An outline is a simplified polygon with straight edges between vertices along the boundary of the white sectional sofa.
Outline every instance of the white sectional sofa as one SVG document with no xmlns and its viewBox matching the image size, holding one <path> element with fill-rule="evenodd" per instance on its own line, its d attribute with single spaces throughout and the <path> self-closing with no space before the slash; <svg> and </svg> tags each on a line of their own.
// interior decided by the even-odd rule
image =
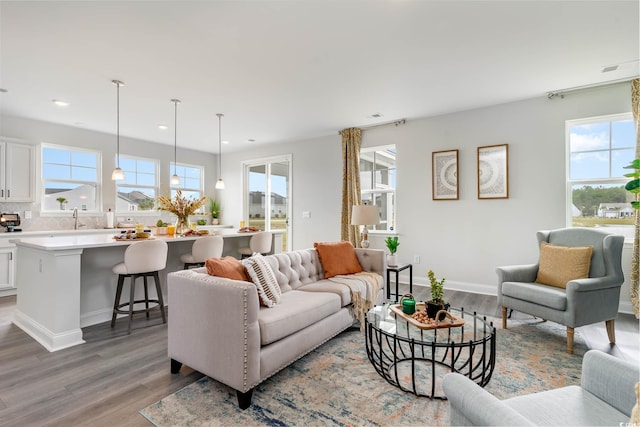
<svg viewBox="0 0 640 427">
<path fill-rule="evenodd" d="M 281 293 L 280 302 L 271 308 L 261 306 L 256 286 L 251 282 L 228 279 L 209 275 L 206 268 L 178 271 L 168 275 L 168 303 L 169 307 L 168 348 L 172 373 L 177 373 L 184 364 L 235 389 L 240 407 L 245 410 L 250 404 L 253 390 L 257 385 L 355 323 L 356 317 L 352 311 L 352 292 L 350 287 L 333 279 L 325 279 L 322 264 L 315 248 L 270 255 L 264 257 L 275 274 Z M 384 251 L 370 249 L 354 249 L 362 270 L 376 275 L 359 274 L 358 277 L 373 277 L 377 285 L 374 294 L 378 297 L 371 303 L 380 303 L 383 296 Z"/>
</svg>

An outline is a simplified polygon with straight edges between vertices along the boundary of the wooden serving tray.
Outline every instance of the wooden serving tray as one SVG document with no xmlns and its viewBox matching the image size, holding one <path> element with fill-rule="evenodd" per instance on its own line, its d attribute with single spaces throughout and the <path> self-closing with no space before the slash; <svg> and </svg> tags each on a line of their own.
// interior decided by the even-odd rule
<svg viewBox="0 0 640 427">
<path fill-rule="evenodd" d="M 439 329 L 444 328 L 459 327 L 465 325 L 465 320 L 448 312 L 445 312 L 447 317 L 441 321 L 436 321 L 433 323 L 423 323 L 419 322 L 410 315 L 404 313 L 400 304 L 390 306 L 391 311 L 398 317 L 399 316 L 403 318 L 416 327 L 423 330 Z M 416 311 L 422 310 L 426 310 L 425 303 L 416 303 Z"/>
</svg>

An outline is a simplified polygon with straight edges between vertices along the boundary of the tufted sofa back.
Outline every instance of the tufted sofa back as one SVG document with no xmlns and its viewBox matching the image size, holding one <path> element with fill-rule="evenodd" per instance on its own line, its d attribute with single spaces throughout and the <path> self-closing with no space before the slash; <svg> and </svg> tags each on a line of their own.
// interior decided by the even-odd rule
<svg viewBox="0 0 640 427">
<path fill-rule="evenodd" d="M 282 291 L 285 292 L 322 279 L 324 275 L 322 266 L 316 250 L 312 248 L 270 255 L 264 257 L 271 267 L 274 272 L 279 285 Z"/>
</svg>

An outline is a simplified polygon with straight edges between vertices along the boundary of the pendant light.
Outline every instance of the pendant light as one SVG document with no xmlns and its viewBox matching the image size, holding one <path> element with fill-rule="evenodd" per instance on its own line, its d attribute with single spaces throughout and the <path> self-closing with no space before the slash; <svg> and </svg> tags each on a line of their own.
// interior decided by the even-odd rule
<svg viewBox="0 0 640 427">
<path fill-rule="evenodd" d="M 215 188 L 218 189 L 224 189 L 225 185 L 223 180 L 221 176 L 221 149 L 222 145 L 221 132 L 221 119 L 224 115 L 221 113 L 217 113 L 217 114 L 219 121 L 219 153 L 218 158 L 219 162 L 218 169 L 219 174 L 219 178 L 216 183 Z"/>
<path fill-rule="evenodd" d="M 171 177 L 170 182 L 171 185 L 180 185 L 180 179 L 177 173 L 176 160 L 177 162 L 177 106 L 181 101 L 177 99 L 172 99 L 171 102 L 173 102 L 175 107 L 174 124 L 174 173 Z"/>
<path fill-rule="evenodd" d="M 119 165 L 119 149 L 120 145 L 119 136 L 119 92 L 120 86 L 123 86 L 125 84 L 121 81 L 117 80 L 112 80 L 112 83 L 116 85 L 117 89 L 117 142 L 116 163 L 116 167 L 112 173 L 112 180 L 116 181 L 125 179 L 124 173 Z"/>
</svg>

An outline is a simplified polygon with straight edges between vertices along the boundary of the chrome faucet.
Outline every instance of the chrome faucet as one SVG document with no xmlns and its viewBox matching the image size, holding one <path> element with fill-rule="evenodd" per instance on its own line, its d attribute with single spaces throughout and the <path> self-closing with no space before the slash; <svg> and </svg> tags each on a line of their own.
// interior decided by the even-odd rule
<svg viewBox="0 0 640 427">
<path fill-rule="evenodd" d="M 73 214 L 72 215 L 74 219 L 74 230 L 78 230 L 79 227 L 85 226 L 85 224 L 79 223 L 79 220 L 78 209 L 76 206 L 73 210 Z"/>
</svg>

